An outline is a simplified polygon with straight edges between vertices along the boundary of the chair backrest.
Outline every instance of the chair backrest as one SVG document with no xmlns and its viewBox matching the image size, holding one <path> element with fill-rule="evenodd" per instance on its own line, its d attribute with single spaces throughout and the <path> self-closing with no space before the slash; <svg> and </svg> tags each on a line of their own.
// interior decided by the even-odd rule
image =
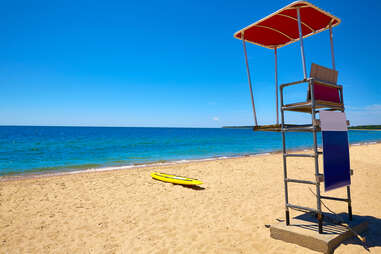
<svg viewBox="0 0 381 254">
<path fill-rule="evenodd" d="M 314 83 L 314 94 L 315 100 L 319 100 L 324 101 L 336 103 L 341 103 L 339 89 L 332 87 L 327 86 L 316 81 Z M 336 70 L 331 69 L 312 63 L 311 67 L 310 76 L 319 80 L 328 82 L 336 84 L 337 83 L 338 73 Z M 311 99 L 310 91 L 308 91 L 307 100 L 310 101 Z"/>
</svg>

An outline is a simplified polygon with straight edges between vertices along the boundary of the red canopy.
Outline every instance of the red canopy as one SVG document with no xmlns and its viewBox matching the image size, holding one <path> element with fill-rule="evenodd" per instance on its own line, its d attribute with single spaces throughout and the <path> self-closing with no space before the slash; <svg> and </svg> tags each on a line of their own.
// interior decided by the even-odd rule
<svg viewBox="0 0 381 254">
<path fill-rule="evenodd" d="M 234 37 L 238 39 L 242 39 L 242 34 L 244 34 L 245 41 L 247 41 L 260 46 L 272 49 L 279 48 L 299 40 L 299 34 L 297 16 L 297 8 L 300 8 L 300 12 L 302 32 L 304 38 L 323 31 L 329 28 L 330 24 L 333 27 L 338 25 L 341 21 L 340 19 L 305 1 L 296 1 L 270 15 L 235 33 Z"/>
</svg>

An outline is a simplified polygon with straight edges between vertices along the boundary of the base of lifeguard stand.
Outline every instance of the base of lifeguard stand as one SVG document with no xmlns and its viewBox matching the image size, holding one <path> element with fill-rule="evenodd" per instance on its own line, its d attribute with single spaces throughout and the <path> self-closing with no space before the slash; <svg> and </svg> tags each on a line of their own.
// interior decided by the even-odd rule
<svg viewBox="0 0 381 254">
<path fill-rule="evenodd" d="M 272 238 L 295 244 L 317 251 L 325 253 L 333 253 L 335 248 L 345 240 L 353 237 L 354 236 L 352 232 L 344 226 L 332 223 L 329 221 L 337 221 L 337 218 L 331 214 L 323 213 L 324 218 L 326 218 L 323 223 L 323 233 L 319 235 L 318 228 L 318 222 L 313 213 L 306 213 L 291 219 L 289 227 L 285 222 L 277 222 L 270 226 L 270 233 Z M 362 217 L 353 215 L 352 221 L 349 221 L 346 214 L 340 214 L 340 218 L 346 220 L 345 222 L 351 227 L 354 232 L 361 233 L 367 229 L 368 223 L 360 218 Z M 333 220 L 326 220 L 331 217 Z"/>
</svg>

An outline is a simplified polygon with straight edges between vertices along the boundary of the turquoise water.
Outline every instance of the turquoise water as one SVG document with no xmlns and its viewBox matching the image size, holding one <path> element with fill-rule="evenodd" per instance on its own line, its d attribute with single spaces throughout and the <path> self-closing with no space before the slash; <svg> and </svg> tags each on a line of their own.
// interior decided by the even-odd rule
<svg viewBox="0 0 381 254">
<path fill-rule="evenodd" d="M 269 132 L 254 132 L 248 129 L 196 128 L 138 128 L 116 127 L 50 127 L 28 126 L 0 126 L 0 175 L 15 174 L 37 172 L 50 172 L 74 171 L 98 168 L 115 167 L 160 162 L 210 158 L 212 157 L 235 156 L 264 153 L 281 150 L 281 134 Z M 312 146 L 312 133 L 289 133 L 286 138 L 288 149 L 307 148 Z M 349 131 L 349 143 L 375 142 L 381 140 L 381 131 Z"/>
</svg>

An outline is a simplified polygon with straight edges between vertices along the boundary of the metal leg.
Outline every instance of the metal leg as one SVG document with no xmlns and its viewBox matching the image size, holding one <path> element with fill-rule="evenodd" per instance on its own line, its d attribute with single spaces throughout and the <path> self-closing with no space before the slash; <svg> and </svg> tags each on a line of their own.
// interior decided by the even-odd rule
<svg viewBox="0 0 381 254">
<path fill-rule="evenodd" d="M 290 225 L 290 223 L 289 208 L 287 207 L 288 201 L 288 184 L 286 180 L 287 178 L 287 159 L 285 155 L 286 153 L 286 147 L 285 134 L 284 130 L 282 130 L 282 139 L 283 147 L 282 145 L 283 156 L 283 160 L 284 178 L 285 198 L 285 209 L 286 221 L 286 225 Z M 282 129 L 283 129 L 284 123 L 284 113 L 282 109 Z"/>
<path fill-rule="evenodd" d="M 249 66 L 246 47 L 244 35 L 243 31 L 241 36 L 242 38 L 244 52 L 245 58 L 246 67 L 247 71 L 248 81 L 250 90 L 252 106 L 253 111 L 253 115 L 255 126 L 258 126 L 256 113 L 254 99 L 253 95 L 253 91 L 252 87 L 251 78 Z"/>
<path fill-rule="evenodd" d="M 289 211 L 287 208 L 285 212 L 286 220 L 286 224 L 287 226 L 291 224 L 290 223 Z"/>
<path fill-rule="evenodd" d="M 278 70 L 277 65 L 277 48 L 274 48 L 275 62 L 275 82 L 276 98 L 276 123 L 278 126 L 279 122 L 279 108 L 278 101 L 279 103 L 278 94 L 278 75 L 277 68 Z"/>
<path fill-rule="evenodd" d="M 350 186 L 347 186 L 347 190 L 348 206 L 348 217 L 351 222 L 352 220 L 352 212 L 351 199 L 350 190 Z"/>
<path fill-rule="evenodd" d="M 335 61 L 334 52 L 333 39 L 332 26 L 331 23 L 329 27 L 330 37 L 331 53 L 332 63 L 332 67 L 335 71 Z"/>
<path fill-rule="evenodd" d="M 323 232 L 323 216 L 320 212 L 320 216 L 318 213 L 318 230 L 319 234 L 322 234 Z"/>
<path fill-rule="evenodd" d="M 307 77 L 306 65 L 305 58 L 304 50 L 303 39 L 301 24 L 300 9 L 300 8 L 297 8 L 297 15 L 298 27 L 300 43 L 301 53 L 302 58 L 302 62 L 304 78 L 305 80 Z"/>
<path fill-rule="evenodd" d="M 310 81 L 309 84 L 311 94 L 312 112 L 311 111 L 312 118 L 313 130 L 313 134 L 314 146 L 313 144 L 314 152 L 315 172 L 315 176 L 317 184 L 316 185 L 317 208 L 318 213 L 317 215 L 319 226 L 319 233 L 323 233 L 323 228 L 322 223 L 323 219 L 321 207 L 320 192 L 319 170 L 318 157 L 317 134 L 317 128 L 315 125 L 316 113 L 315 106 L 314 89 L 314 85 L 312 81 Z"/>
<path fill-rule="evenodd" d="M 283 104 L 284 106 L 283 99 L 283 89 L 280 89 L 281 109 L 281 117 L 282 125 L 281 123 L 282 135 L 282 142 L 283 160 L 284 178 L 285 198 L 285 211 L 286 221 L 286 225 L 290 225 L 290 223 L 289 208 L 287 207 L 288 201 L 288 184 L 286 180 L 287 178 L 287 163 L 285 153 L 286 155 L 286 143 L 285 139 L 284 120 L 284 115 Z"/>
</svg>

